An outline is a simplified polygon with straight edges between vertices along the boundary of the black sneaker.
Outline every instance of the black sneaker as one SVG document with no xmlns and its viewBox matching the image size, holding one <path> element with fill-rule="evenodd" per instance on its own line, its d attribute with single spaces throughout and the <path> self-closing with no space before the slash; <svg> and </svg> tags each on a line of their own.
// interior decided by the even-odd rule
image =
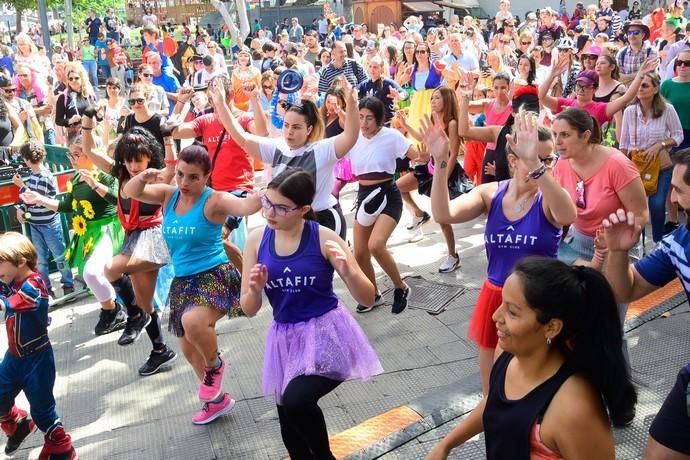
<svg viewBox="0 0 690 460">
<path fill-rule="evenodd" d="M 147 376 L 155 374 L 164 367 L 168 367 L 177 359 L 177 355 L 173 350 L 166 346 L 166 347 L 161 353 L 152 350 L 148 359 L 140 368 L 138 372 L 142 376 Z"/>
<path fill-rule="evenodd" d="M 125 327 L 126 314 L 121 305 L 117 304 L 115 310 L 101 310 L 99 320 L 94 331 L 96 335 L 103 335 Z"/>
<path fill-rule="evenodd" d="M 36 428 L 35 422 L 27 417 L 18 423 L 14 435 L 8 438 L 5 449 L 5 454 L 9 455 L 17 451 L 23 442 Z"/>
<path fill-rule="evenodd" d="M 374 303 L 372 305 L 368 306 L 360 304 L 357 305 L 356 309 L 357 313 L 364 313 L 368 312 L 372 310 L 376 307 L 384 304 L 384 300 L 380 294 L 376 294 Z"/>
<path fill-rule="evenodd" d="M 125 346 L 134 343 L 138 338 L 145 327 L 148 326 L 151 320 L 151 316 L 146 312 L 143 311 L 138 317 L 134 318 L 128 317 L 126 320 L 126 325 L 122 334 L 118 341 L 118 345 Z"/>
<path fill-rule="evenodd" d="M 427 212 L 423 212 L 423 216 L 413 216 L 413 219 L 411 223 L 406 226 L 407 230 L 415 230 L 423 225 L 429 221 L 431 217 Z"/>
<path fill-rule="evenodd" d="M 404 288 L 394 288 L 394 298 L 392 307 L 391 312 L 394 314 L 399 314 L 407 308 L 408 304 L 408 298 L 411 290 L 408 285 Z"/>
</svg>

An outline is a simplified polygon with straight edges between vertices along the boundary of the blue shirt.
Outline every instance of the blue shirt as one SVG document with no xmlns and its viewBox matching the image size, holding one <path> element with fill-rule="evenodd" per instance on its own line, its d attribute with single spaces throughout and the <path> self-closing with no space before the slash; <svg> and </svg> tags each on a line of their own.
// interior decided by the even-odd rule
<svg viewBox="0 0 690 460">
<path fill-rule="evenodd" d="M 463 49 L 461 56 L 459 58 L 454 55 L 450 52 L 441 60 L 450 68 L 453 62 L 457 62 L 459 67 L 465 71 L 471 71 L 479 69 L 479 62 L 474 52 L 467 49 Z"/>
<path fill-rule="evenodd" d="M 227 256 L 224 250 L 221 233 L 223 224 L 216 224 L 209 221 L 204 214 L 204 207 L 213 190 L 207 186 L 205 191 L 194 206 L 183 215 L 178 215 L 175 211 L 180 192 L 176 190 L 166 206 L 162 226 L 162 232 L 170 253 L 176 277 L 181 277 L 199 274 L 228 262 Z"/>
<path fill-rule="evenodd" d="M 105 40 L 97 40 L 94 45 L 98 52 L 98 64 L 101 65 L 108 65 L 108 62 L 105 56 L 105 54 L 108 48 L 107 43 Z"/>
<path fill-rule="evenodd" d="M 9 290 L 5 287 L 0 298 L 0 305 L 5 312 L 5 323 L 8 339 L 8 352 L 14 356 L 21 357 L 31 354 L 50 345 L 47 331 L 48 323 L 48 309 L 49 299 L 44 279 L 37 273 L 33 272 L 25 280 L 15 281 Z"/>
<path fill-rule="evenodd" d="M 163 72 L 160 76 L 156 77 L 156 76 L 153 77 L 152 82 L 155 85 L 162 87 L 166 93 L 176 93 L 181 86 L 178 79 Z M 168 97 L 170 103 L 169 108 L 169 116 L 173 110 L 176 102 Z"/>
<path fill-rule="evenodd" d="M 675 278 L 679 278 L 682 284 L 688 298 L 690 300 L 690 233 L 685 226 L 681 226 L 664 237 L 654 251 L 637 262 L 634 266 L 638 273 L 649 283 L 656 286 L 664 286 Z"/>
</svg>

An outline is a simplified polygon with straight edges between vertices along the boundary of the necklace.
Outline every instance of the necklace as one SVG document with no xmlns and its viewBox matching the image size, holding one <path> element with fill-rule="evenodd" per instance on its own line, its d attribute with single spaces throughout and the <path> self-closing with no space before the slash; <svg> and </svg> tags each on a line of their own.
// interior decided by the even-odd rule
<svg viewBox="0 0 690 460">
<path fill-rule="evenodd" d="M 514 212 L 518 213 L 522 213 L 526 208 L 529 201 L 530 203 L 535 196 L 536 195 L 528 195 L 526 196 L 516 203 L 514 203 L 512 207 Z"/>
</svg>

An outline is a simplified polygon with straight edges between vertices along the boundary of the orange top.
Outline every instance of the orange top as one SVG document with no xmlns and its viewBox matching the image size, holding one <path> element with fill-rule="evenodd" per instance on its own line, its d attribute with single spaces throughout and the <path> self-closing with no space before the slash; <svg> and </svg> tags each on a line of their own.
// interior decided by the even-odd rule
<svg viewBox="0 0 690 460">
<path fill-rule="evenodd" d="M 249 107 L 249 95 L 242 90 L 243 85 L 250 83 L 255 85 L 257 89 L 261 90 L 261 74 L 259 70 L 250 65 L 248 68 L 242 69 L 237 68 L 233 70 L 231 77 L 232 88 L 234 89 L 234 104 L 239 110 L 248 111 Z"/>
</svg>

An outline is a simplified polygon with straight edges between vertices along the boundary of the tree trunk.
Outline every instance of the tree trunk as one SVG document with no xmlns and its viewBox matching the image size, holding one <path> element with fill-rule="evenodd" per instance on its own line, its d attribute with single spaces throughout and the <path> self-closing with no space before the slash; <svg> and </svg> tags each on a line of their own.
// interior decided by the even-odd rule
<svg viewBox="0 0 690 460">
<path fill-rule="evenodd" d="M 24 10 L 18 8 L 16 11 L 16 29 L 15 34 L 21 33 L 22 29 L 22 15 Z"/>
</svg>

